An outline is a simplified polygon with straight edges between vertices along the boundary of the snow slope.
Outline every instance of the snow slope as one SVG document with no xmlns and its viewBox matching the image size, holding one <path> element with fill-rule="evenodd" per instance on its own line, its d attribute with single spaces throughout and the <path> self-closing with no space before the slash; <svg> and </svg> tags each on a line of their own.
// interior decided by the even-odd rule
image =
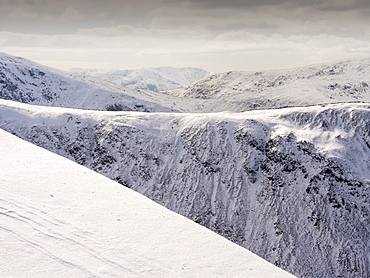
<svg viewBox="0 0 370 278">
<path fill-rule="evenodd" d="M 32 104 L 51 106 L 78 108 L 84 109 L 107 110 L 148 111 L 146 112 L 160 111 L 164 112 L 172 110 L 159 104 L 136 98 L 136 91 L 122 89 L 118 90 L 111 85 L 89 80 L 89 84 L 66 76 L 67 74 L 57 70 L 51 69 L 25 59 L 0 53 L 0 98 Z"/>
<path fill-rule="evenodd" d="M 204 104 L 204 108 L 200 112 L 234 111 L 236 112 L 259 109 L 301 106 L 313 105 L 327 103 L 350 102 L 370 102 L 370 58 L 358 58 L 338 62 L 328 63 L 287 70 L 277 70 L 262 72 L 229 72 L 214 75 L 193 85 L 186 88 L 168 92 L 167 93 L 171 95 L 193 99 L 199 99 L 208 100 Z"/>
<path fill-rule="evenodd" d="M 0 129 L 0 184 L 2 192 L 0 202 L 0 276 L 5 277 L 179 277 L 294 277 L 260 258 L 249 251 L 232 243 L 210 231 L 156 204 L 145 197 L 73 162 L 24 141 Z"/>
<path fill-rule="evenodd" d="M 206 71 L 201 69 L 188 67 L 186 68 L 161 67 L 155 68 L 129 70 L 114 70 L 104 69 L 100 70 L 96 69 L 72 69 L 71 72 L 77 75 L 73 76 L 88 76 L 103 80 L 112 82 L 120 86 L 133 89 L 146 89 L 156 91 L 172 90 L 185 87 L 191 85 L 200 80 L 205 78 L 210 74 Z"/>
<path fill-rule="evenodd" d="M 370 267 L 370 206 L 368 198 L 370 189 L 370 104 L 341 104 L 236 113 L 182 114 L 166 113 L 104 112 L 33 106 L 9 101 L 0 100 L 0 127 L 26 140 L 69 158 L 145 195 L 151 199 L 239 244 L 278 266 L 300 277 L 367 277 Z"/>
</svg>

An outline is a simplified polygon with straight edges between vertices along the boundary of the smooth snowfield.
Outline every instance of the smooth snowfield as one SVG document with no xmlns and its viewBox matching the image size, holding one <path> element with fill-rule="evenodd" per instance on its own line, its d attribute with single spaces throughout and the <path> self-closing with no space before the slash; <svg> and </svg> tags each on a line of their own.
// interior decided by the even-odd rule
<svg viewBox="0 0 370 278">
<path fill-rule="evenodd" d="M 0 183 L 2 193 L 0 199 L 0 276 L 5 277 L 134 277 L 139 276 L 152 277 L 294 277 L 265 261 L 247 250 L 232 243 L 201 226 L 156 204 L 145 197 L 71 161 L 22 140 L 0 129 Z"/>
</svg>

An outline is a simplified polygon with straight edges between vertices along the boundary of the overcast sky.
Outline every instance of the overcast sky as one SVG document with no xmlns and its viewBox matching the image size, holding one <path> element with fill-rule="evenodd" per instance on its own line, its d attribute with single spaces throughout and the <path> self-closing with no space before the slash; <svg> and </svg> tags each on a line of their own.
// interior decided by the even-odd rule
<svg viewBox="0 0 370 278">
<path fill-rule="evenodd" d="M 67 0 L 60 1 L 48 0 L 0 0 L 0 51 L 34 60 L 44 64 L 63 69 L 74 67 L 95 68 L 119 68 L 123 69 L 147 67 L 170 66 L 178 67 L 193 66 L 216 72 L 234 70 L 260 70 L 278 68 L 288 68 L 315 63 L 370 55 L 370 5 L 368 0 L 227 0 L 199 0 L 195 1 L 165 0 Z"/>
</svg>

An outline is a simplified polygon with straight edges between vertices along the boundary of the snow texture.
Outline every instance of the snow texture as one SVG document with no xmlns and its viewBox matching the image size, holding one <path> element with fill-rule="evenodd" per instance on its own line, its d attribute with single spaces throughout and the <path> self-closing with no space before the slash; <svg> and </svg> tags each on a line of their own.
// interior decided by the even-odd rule
<svg viewBox="0 0 370 278">
<path fill-rule="evenodd" d="M 294 277 L 243 248 L 238 246 L 189 220 L 170 211 L 141 195 L 73 162 L 24 141 L 0 129 L 0 184 L 1 188 L 0 209 L 0 277 L 272 277 Z"/>
<path fill-rule="evenodd" d="M 339 104 L 234 113 L 186 114 L 172 113 L 104 112 L 34 106 L 3 100 L 0 106 L 0 127 L 28 141 L 75 161 L 143 194 L 158 203 L 212 230 L 299 277 L 367 277 L 370 267 L 370 219 L 369 214 L 370 174 L 370 104 Z"/>
</svg>

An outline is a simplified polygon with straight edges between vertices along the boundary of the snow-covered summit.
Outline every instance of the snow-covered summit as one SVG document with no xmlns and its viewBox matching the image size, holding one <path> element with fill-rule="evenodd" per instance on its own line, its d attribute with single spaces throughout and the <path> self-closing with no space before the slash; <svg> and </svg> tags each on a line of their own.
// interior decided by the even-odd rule
<svg viewBox="0 0 370 278">
<path fill-rule="evenodd" d="M 132 70 L 98 69 L 73 69 L 70 71 L 78 76 L 90 76 L 99 79 L 112 82 L 123 87 L 134 89 L 146 89 L 156 91 L 172 90 L 189 86 L 205 78 L 209 75 L 209 72 L 201 69 L 189 67 L 184 68 L 164 67 L 157 67 L 159 68 L 136 69 Z"/>
<path fill-rule="evenodd" d="M 60 70 L 54 69 L 50 67 L 45 66 L 30 60 L 25 58 L 11 55 L 7 54 L 3 52 L 0 52 L 0 61 L 4 63 L 9 63 L 22 64 L 26 66 L 36 68 L 40 70 L 45 70 L 63 72 Z"/>
</svg>

